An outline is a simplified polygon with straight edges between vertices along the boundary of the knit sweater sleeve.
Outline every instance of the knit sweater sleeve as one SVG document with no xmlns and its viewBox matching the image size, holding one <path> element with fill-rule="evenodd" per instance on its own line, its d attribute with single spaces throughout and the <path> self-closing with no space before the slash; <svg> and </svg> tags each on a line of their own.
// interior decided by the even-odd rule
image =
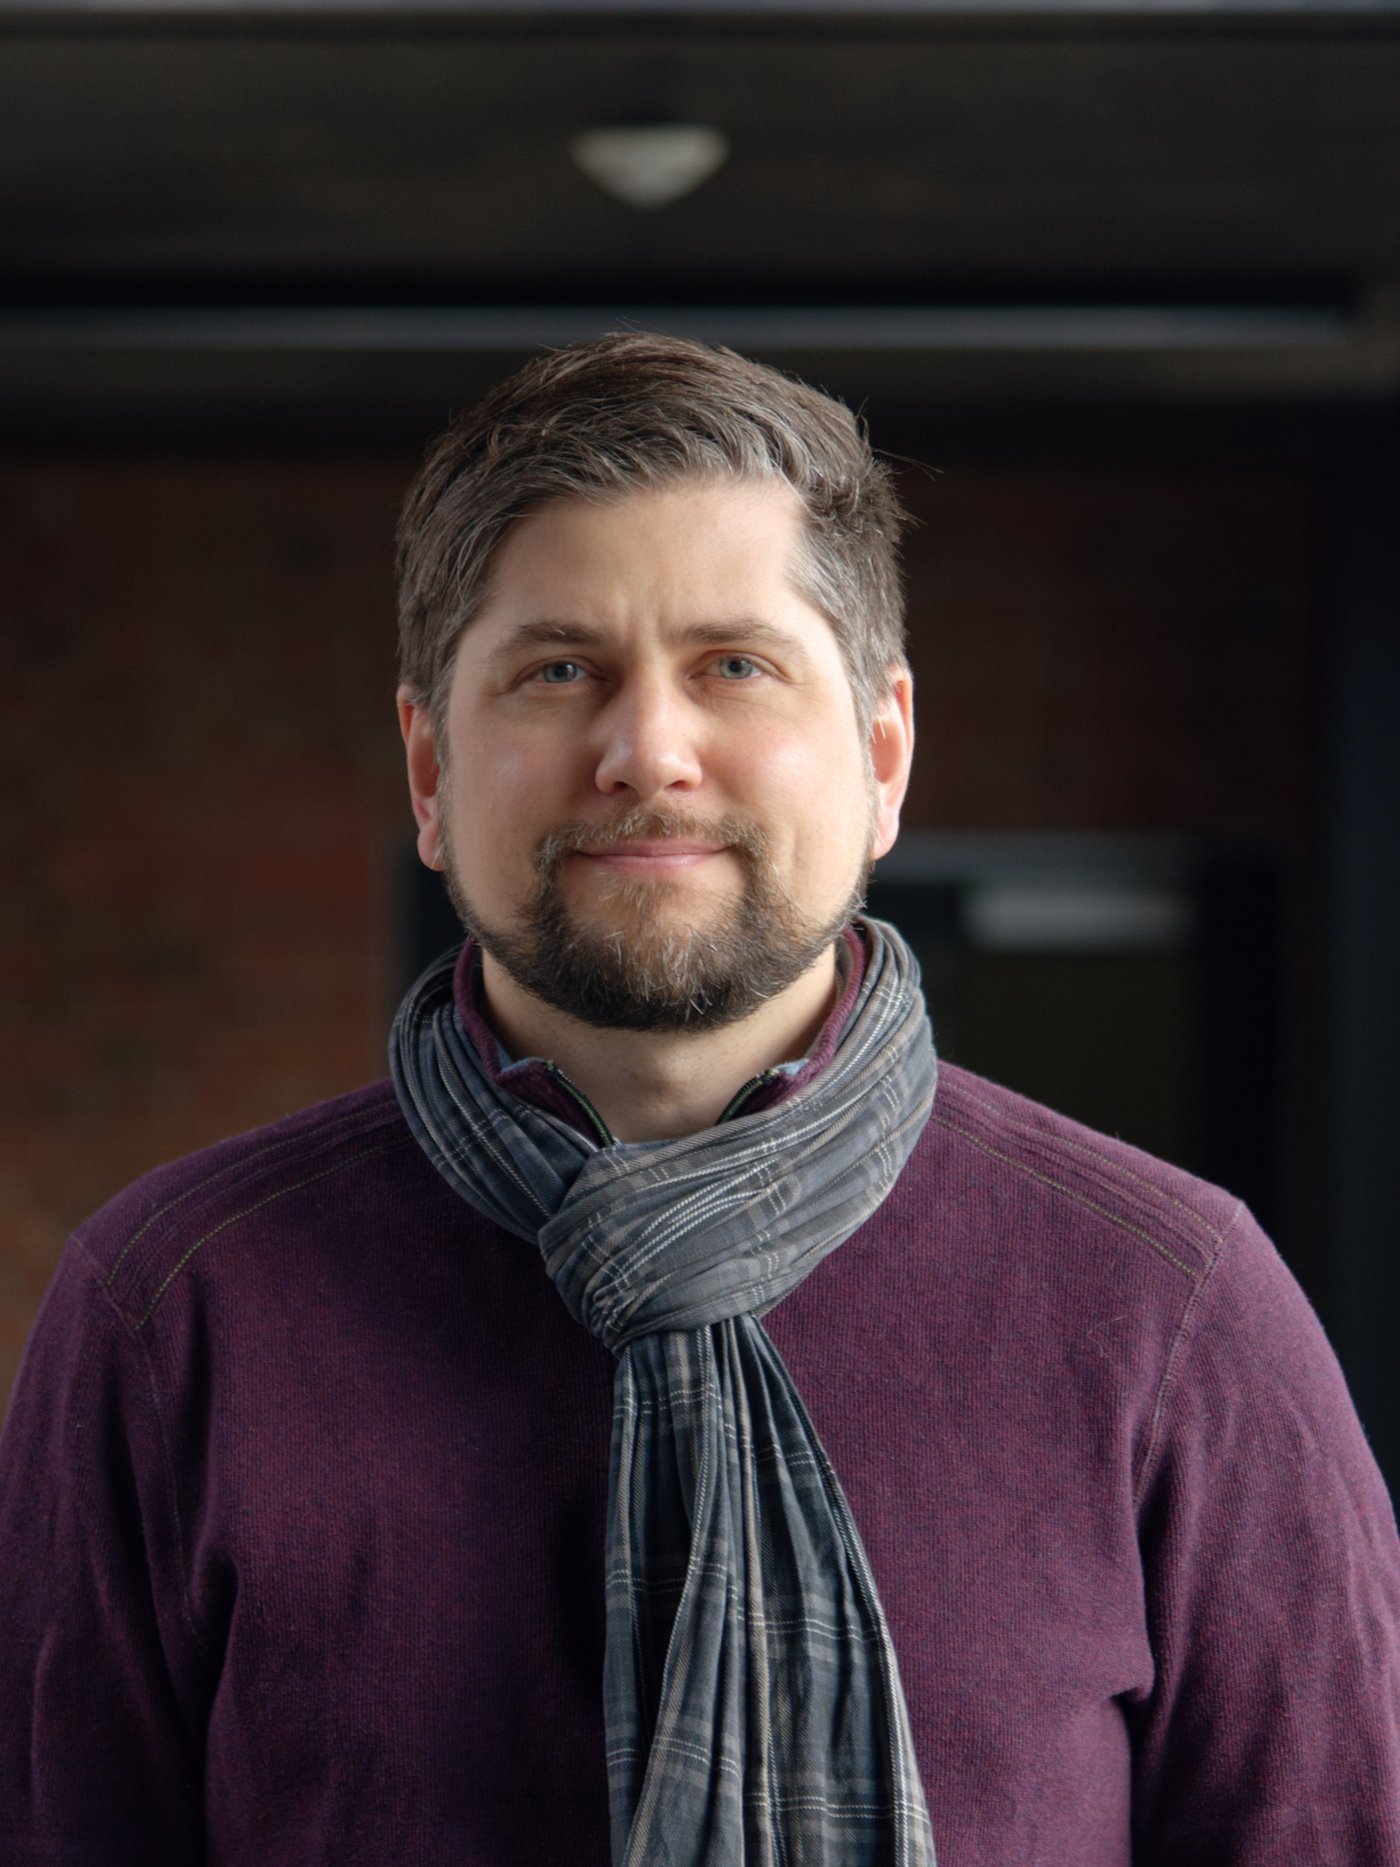
<svg viewBox="0 0 1400 1867">
<path fill-rule="evenodd" d="M 1135 1712 L 1134 1859 L 1148 1867 L 1272 1867 L 1283 1862 L 1392 1867 L 1400 1860 L 1400 1551 L 1389 1501 L 1323 1331 L 1289 1273 L 1247 1214 L 1241 1215 L 1182 1322 L 1159 1394 L 1142 1500 L 1143 1548 L 1157 1675 L 1152 1696 Z"/>
<path fill-rule="evenodd" d="M 183 1628 L 178 1542 L 160 1421 L 144 1371 L 142 1348 L 109 1300 L 105 1285 L 79 1246 L 70 1243 L 31 1337 L 0 1443 L 0 1559 L 4 1604 L 0 1620 L 0 1861 L 112 1867 L 191 1867 L 204 1859 L 200 1748 L 190 1709 L 192 1647 Z"/>
</svg>

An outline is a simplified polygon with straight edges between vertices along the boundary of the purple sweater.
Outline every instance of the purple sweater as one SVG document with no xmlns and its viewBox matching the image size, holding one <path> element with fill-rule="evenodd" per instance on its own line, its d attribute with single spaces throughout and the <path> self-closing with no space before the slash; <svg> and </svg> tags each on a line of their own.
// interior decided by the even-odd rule
<svg viewBox="0 0 1400 1867">
<path fill-rule="evenodd" d="M 383 1083 L 153 1173 L 112 1202 L 72 1240 L 34 1332 L 6 1429 L 0 1471 L 0 1862 L 92 1867 L 607 1867 L 600 1686 L 611 1357 L 569 1318 L 531 1247 L 484 1221 L 450 1192 L 419 1152 Z M 851 1498 L 897 1647 L 942 1867 L 1282 1867 L 1400 1863 L 1400 1552 L 1387 1499 L 1319 1325 L 1271 1248 L 1233 1198 L 948 1066 L 927 1131 L 885 1205 L 766 1319 Z"/>
</svg>

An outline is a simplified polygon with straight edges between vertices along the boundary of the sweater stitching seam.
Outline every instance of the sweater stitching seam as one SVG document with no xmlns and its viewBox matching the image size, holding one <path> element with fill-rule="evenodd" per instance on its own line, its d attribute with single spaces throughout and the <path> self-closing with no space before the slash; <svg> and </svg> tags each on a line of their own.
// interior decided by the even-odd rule
<svg viewBox="0 0 1400 1867">
<path fill-rule="evenodd" d="M 167 1429 L 167 1410 L 161 1403 L 159 1386 L 147 1344 L 124 1311 L 102 1276 L 100 1267 L 80 1240 L 74 1237 L 73 1247 L 89 1266 L 99 1295 L 124 1334 L 128 1336 L 140 1358 L 155 1419 L 175 1535 L 182 1617 L 197 1653 L 206 1665 L 216 1665 L 216 1657 L 200 1629 L 194 1612 L 190 1589 L 187 1534 L 180 1502 L 173 1452 Z"/>
<path fill-rule="evenodd" d="M 1101 1150 L 1057 1135 L 1054 1145 L 1066 1152 L 1080 1155 L 1106 1168 L 1114 1175 L 1127 1179 L 1144 1188 L 1155 1197 L 1173 1205 L 1203 1230 L 1218 1245 L 1222 1245 L 1230 1227 L 1218 1231 L 1202 1212 Z M 1008 1113 L 989 1100 L 968 1089 L 966 1099 L 985 1112 L 1012 1127 L 1024 1138 L 1045 1141 L 1044 1133 L 1032 1124 Z"/>
<path fill-rule="evenodd" d="M 1067 1198 L 1145 1243 L 1166 1261 L 1195 1282 L 1200 1272 L 1174 1254 L 1168 1247 L 1145 1230 L 1065 1184 L 1035 1170 L 1013 1156 L 995 1148 L 972 1132 L 947 1119 L 936 1114 L 931 1118 L 947 1130 L 960 1136 L 993 1158 L 999 1160 L 1019 1174 L 1060 1193 Z"/>
<path fill-rule="evenodd" d="M 1134 1515 L 1140 1510 L 1159 1454 L 1167 1405 L 1178 1362 L 1198 1309 L 1206 1294 L 1212 1288 L 1215 1275 L 1223 1258 L 1226 1244 L 1247 1209 L 1243 1200 L 1239 1200 L 1220 1240 L 1220 1249 L 1213 1257 L 1185 1305 L 1164 1360 L 1163 1369 L 1154 1398 L 1142 1459 L 1140 1476 L 1133 1493 Z"/>
<path fill-rule="evenodd" d="M 129 1238 L 115 1261 L 102 1279 L 109 1288 L 113 1288 L 118 1274 L 131 1251 L 153 1226 L 178 1207 L 208 1191 L 228 1176 L 239 1175 L 234 1185 L 240 1185 L 273 1155 L 307 1141 L 304 1133 L 296 1133 L 277 1141 L 265 1142 L 249 1154 L 227 1163 L 185 1189 L 149 1215 Z M 320 1133 L 329 1136 L 329 1145 L 339 1145 L 346 1137 L 332 1131 L 354 1122 L 359 1112 L 340 1116 L 325 1125 Z M 369 1124 L 368 1132 L 392 1119 L 392 1115 L 387 1112 Z"/>
<path fill-rule="evenodd" d="M 171 1269 L 156 1290 L 147 1309 L 134 1326 L 139 1332 L 151 1318 L 165 1294 L 196 1253 L 214 1237 L 286 1196 L 339 1173 L 347 1167 L 395 1144 L 392 1139 L 358 1151 L 322 1170 L 279 1188 L 257 1201 L 226 1217 L 195 1240 Z"/>
</svg>

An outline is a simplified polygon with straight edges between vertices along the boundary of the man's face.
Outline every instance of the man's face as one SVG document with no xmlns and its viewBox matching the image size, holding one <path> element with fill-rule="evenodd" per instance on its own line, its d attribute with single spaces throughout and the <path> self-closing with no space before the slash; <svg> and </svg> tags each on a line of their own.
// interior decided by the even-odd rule
<svg viewBox="0 0 1400 1867">
<path fill-rule="evenodd" d="M 789 583 L 802 520 L 795 494 L 781 485 L 692 483 L 603 505 L 561 500 L 520 521 L 497 552 L 487 603 L 460 639 L 445 716 L 446 760 L 438 759 L 425 713 L 404 709 L 423 860 L 445 868 L 459 912 L 506 972 L 534 996 L 590 1023 L 618 1028 L 675 1029 L 742 1018 L 820 960 L 859 901 L 870 861 L 892 845 L 908 771 L 910 741 L 908 676 L 898 676 L 866 733 L 861 730 L 841 654 L 829 624 Z"/>
</svg>

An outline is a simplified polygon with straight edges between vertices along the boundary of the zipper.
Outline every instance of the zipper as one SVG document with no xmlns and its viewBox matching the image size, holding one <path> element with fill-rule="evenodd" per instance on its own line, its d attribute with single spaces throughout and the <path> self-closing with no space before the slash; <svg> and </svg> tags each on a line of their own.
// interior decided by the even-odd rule
<svg viewBox="0 0 1400 1867">
<path fill-rule="evenodd" d="M 739 1113 L 743 1104 L 755 1091 L 776 1081 L 783 1074 L 779 1066 L 772 1066 L 758 1074 L 745 1083 L 726 1106 L 718 1118 L 717 1125 L 729 1120 Z"/>
<path fill-rule="evenodd" d="M 555 1063 L 547 1060 L 544 1065 L 547 1072 L 573 1099 L 589 1121 L 603 1146 L 612 1146 L 616 1140 L 598 1111 L 587 1097 Z M 726 1106 L 717 1119 L 717 1125 L 733 1118 L 740 1112 L 745 1101 L 757 1090 L 775 1082 L 783 1073 L 779 1067 L 772 1066 L 759 1073 L 744 1084 Z"/>
<path fill-rule="evenodd" d="M 544 1066 L 547 1072 L 574 1100 L 591 1123 L 604 1147 L 614 1145 L 615 1139 L 600 1114 L 589 1100 L 554 1062 L 546 1061 Z"/>
</svg>

